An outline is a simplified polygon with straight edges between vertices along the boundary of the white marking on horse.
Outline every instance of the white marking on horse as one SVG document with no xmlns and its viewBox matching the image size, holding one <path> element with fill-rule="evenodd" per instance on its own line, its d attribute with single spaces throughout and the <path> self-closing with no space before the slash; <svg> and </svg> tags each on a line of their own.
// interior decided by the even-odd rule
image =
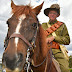
<svg viewBox="0 0 72 72">
<path fill-rule="evenodd" d="M 22 20 L 24 20 L 26 18 L 25 14 L 22 14 L 19 18 L 19 22 L 15 32 L 16 34 L 20 34 L 19 29 L 20 31 Z M 15 38 L 15 43 L 17 48 L 17 46 L 19 38 Z"/>
</svg>

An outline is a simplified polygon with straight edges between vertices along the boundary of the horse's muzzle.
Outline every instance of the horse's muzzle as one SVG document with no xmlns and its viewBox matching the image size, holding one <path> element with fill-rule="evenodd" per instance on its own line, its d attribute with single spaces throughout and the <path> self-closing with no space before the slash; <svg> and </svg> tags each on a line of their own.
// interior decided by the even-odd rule
<svg viewBox="0 0 72 72">
<path fill-rule="evenodd" d="M 20 64 L 23 60 L 23 55 L 20 53 L 16 55 L 14 55 L 11 59 L 11 56 L 10 58 L 8 54 L 8 57 L 5 52 L 3 55 L 2 63 L 3 61 L 3 63 L 6 67 L 7 68 L 13 70 L 14 70 L 19 67 Z"/>
</svg>

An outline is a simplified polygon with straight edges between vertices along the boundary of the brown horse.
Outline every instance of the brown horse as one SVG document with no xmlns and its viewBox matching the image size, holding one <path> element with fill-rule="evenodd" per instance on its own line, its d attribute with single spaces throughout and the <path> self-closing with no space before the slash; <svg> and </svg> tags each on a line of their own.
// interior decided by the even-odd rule
<svg viewBox="0 0 72 72">
<path fill-rule="evenodd" d="M 57 71 L 52 61 L 52 58 L 50 48 L 49 50 L 46 42 L 46 37 L 43 29 L 39 23 L 37 17 L 36 17 L 39 13 L 43 5 L 43 2 L 42 4 L 38 6 L 33 9 L 31 8 L 33 7 L 31 7 L 27 5 L 28 6 L 22 6 L 24 5 L 19 6 L 14 4 L 13 1 L 11 2 L 12 12 L 13 14 L 11 18 L 7 20 L 8 28 L 7 41 L 6 43 L 8 44 L 6 49 L 5 50 L 3 54 L 3 64 L 5 67 L 7 71 L 12 72 L 29 72 L 33 70 L 33 72 L 57 72 Z"/>
</svg>

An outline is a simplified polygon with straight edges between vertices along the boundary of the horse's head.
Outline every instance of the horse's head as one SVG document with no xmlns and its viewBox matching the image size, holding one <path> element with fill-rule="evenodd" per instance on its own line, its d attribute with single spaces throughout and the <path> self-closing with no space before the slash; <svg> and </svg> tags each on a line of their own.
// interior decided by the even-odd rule
<svg viewBox="0 0 72 72">
<path fill-rule="evenodd" d="M 43 3 L 40 5 L 32 9 L 30 6 L 22 6 L 24 5 L 21 6 L 15 5 L 12 0 L 11 5 L 13 14 L 11 18 L 7 20 L 9 21 L 7 21 L 8 27 L 8 35 L 7 33 L 8 41 L 8 45 L 5 51 L 4 50 L 3 59 L 3 63 L 7 68 L 11 70 L 15 70 L 17 67 L 20 71 L 22 69 L 25 62 L 26 56 L 27 52 L 26 54 L 28 47 L 30 47 L 30 43 L 31 43 L 33 39 L 36 34 L 38 23 L 37 17 L 36 17 L 39 13 L 43 5 Z"/>
</svg>

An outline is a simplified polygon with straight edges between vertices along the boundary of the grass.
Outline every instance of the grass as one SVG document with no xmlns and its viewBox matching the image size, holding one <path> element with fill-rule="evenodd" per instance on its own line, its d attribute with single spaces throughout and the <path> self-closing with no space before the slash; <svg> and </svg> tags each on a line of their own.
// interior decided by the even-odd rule
<svg viewBox="0 0 72 72">
<path fill-rule="evenodd" d="M 72 72 L 72 68 L 70 68 L 70 72 Z"/>
</svg>

